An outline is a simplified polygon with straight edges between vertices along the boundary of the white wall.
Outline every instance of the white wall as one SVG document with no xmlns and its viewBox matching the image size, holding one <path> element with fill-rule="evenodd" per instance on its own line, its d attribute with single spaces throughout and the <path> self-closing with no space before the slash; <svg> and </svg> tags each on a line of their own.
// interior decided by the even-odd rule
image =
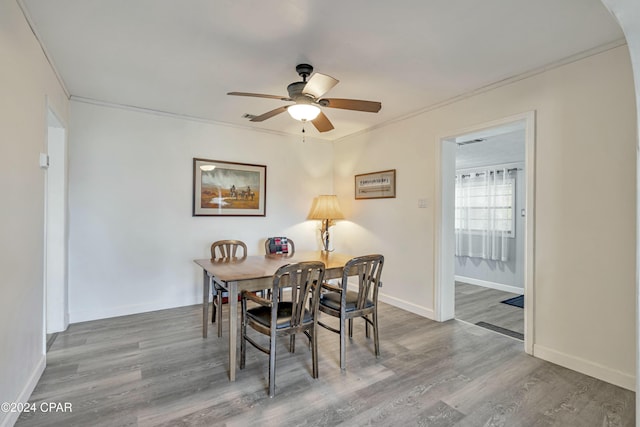
<svg viewBox="0 0 640 427">
<path fill-rule="evenodd" d="M 637 138 L 640 133 L 640 93 L 638 89 L 640 86 L 640 4 L 635 0 L 602 0 L 603 4 L 614 14 L 624 33 L 628 44 L 633 68 L 635 85 L 636 109 L 637 142 L 636 165 L 640 163 L 640 139 Z M 637 344 L 640 344 L 640 283 L 638 278 L 640 261 L 640 229 L 636 228 L 636 330 Z M 640 225 L 640 206 L 638 197 L 640 197 L 640 174 L 636 174 L 636 225 Z M 636 347 L 636 373 L 640 366 L 640 348 Z M 640 413 L 640 394 L 636 393 L 636 414 Z M 636 390 L 640 390 L 640 375 L 636 376 Z"/>
<path fill-rule="evenodd" d="M 440 209 L 435 200 L 438 165 L 437 148 L 440 138 L 466 128 L 528 111 L 536 110 L 535 235 L 534 290 L 534 355 L 632 389 L 635 377 L 635 177 L 636 123 L 631 67 L 626 45 L 468 98 L 338 142 L 335 146 L 335 186 L 347 217 L 356 224 L 341 224 L 337 249 L 351 252 L 382 251 L 387 257 L 384 275 L 383 298 L 420 313 L 434 315 L 435 212 Z M 397 168 L 397 199 L 353 200 L 353 174 Z M 418 198 L 428 199 L 428 209 L 418 209 Z"/>
<path fill-rule="evenodd" d="M 303 144 L 299 137 L 289 137 L 147 113 L 73 101 L 71 106 L 70 149 L 70 233 L 69 266 L 70 322 L 75 322 L 192 304 L 201 302 L 202 272 L 192 261 L 197 258 L 209 258 L 209 244 L 218 239 L 239 239 L 246 242 L 250 254 L 264 254 L 264 238 L 274 235 L 286 235 L 295 241 L 297 250 L 318 250 L 319 245 L 316 221 L 306 221 L 313 197 L 332 192 L 332 144 L 310 140 Z M 267 165 L 267 192 L 266 217 L 192 217 L 193 157 Z"/>
<path fill-rule="evenodd" d="M 45 172 L 39 168 L 39 153 L 46 151 L 47 102 L 63 121 L 67 121 L 67 104 L 66 97 L 44 57 L 16 2 L 11 0 L 0 0 L 0 56 L 2 63 L 0 67 L 0 126 L 2 133 L 0 150 L 0 252 L 0 402 L 26 402 L 44 367 L 45 361 L 44 349 L 43 280 Z M 19 414 L 0 412 L 0 426 L 11 425 Z"/>
</svg>

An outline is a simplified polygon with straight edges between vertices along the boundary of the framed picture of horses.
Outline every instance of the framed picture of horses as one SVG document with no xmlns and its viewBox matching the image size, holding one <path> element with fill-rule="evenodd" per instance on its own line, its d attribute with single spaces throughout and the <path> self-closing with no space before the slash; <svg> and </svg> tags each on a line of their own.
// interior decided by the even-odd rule
<svg viewBox="0 0 640 427">
<path fill-rule="evenodd" d="M 193 163 L 193 216 L 266 216 L 266 165 L 260 165 L 194 158 Z"/>
</svg>

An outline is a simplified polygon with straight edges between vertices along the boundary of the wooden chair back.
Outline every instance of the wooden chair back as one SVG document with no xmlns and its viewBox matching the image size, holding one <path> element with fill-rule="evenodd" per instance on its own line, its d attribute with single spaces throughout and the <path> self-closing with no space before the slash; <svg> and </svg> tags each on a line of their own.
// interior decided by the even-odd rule
<svg viewBox="0 0 640 427">
<path fill-rule="evenodd" d="M 246 258 L 247 254 L 247 247 L 245 243 L 239 240 L 221 240 L 214 242 L 211 246 L 211 259 L 214 260 L 218 258 Z M 238 253 L 239 251 L 243 253 L 240 256 Z"/>
<path fill-rule="evenodd" d="M 384 261 L 383 255 L 373 254 L 354 258 L 347 262 L 343 271 L 342 284 L 343 293 L 342 294 L 343 299 L 346 299 L 348 282 L 349 275 L 354 276 L 357 271 L 358 289 L 358 295 L 355 310 L 358 311 L 363 310 L 368 307 L 370 303 L 377 304 L 378 296 L 378 290 L 380 286 L 380 279 Z"/>
<path fill-rule="evenodd" d="M 291 317 L 288 323 L 288 328 L 292 333 L 296 333 L 302 327 L 317 320 L 318 304 L 321 286 L 324 279 L 325 267 L 324 263 L 317 261 L 310 261 L 290 264 L 280 267 L 274 275 L 272 292 L 271 296 L 272 304 L 272 314 L 283 313 L 278 308 L 279 306 L 291 304 Z M 290 291 L 290 297 L 283 301 L 283 292 L 279 291 L 285 288 Z"/>
</svg>

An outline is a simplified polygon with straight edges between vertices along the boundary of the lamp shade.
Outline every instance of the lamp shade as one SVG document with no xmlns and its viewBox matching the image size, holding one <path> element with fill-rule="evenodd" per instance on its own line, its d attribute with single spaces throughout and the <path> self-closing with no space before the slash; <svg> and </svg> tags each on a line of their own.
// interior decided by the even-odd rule
<svg viewBox="0 0 640 427">
<path fill-rule="evenodd" d="M 344 215 L 339 206 L 338 200 L 336 195 L 321 195 L 315 198 L 308 219 L 326 220 L 327 219 L 331 220 L 336 219 L 344 219 Z"/>
<path fill-rule="evenodd" d="M 310 104 L 306 104 L 295 104 L 288 107 L 287 110 L 291 117 L 297 120 L 302 121 L 309 121 L 314 120 L 318 116 L 320 112 L 320 108 L 314 105 Z"/>
</svg>

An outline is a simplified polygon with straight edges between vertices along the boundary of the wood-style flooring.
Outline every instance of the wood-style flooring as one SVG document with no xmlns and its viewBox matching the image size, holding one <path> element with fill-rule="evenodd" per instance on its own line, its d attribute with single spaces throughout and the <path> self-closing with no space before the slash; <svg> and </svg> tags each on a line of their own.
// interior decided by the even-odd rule
<svg viewBox="0 0 640 427">
<path fill-rule="evenodd" d="M 517 296 L 517 294 L 492 289 L 457 281 L 455 284 L 455 318 L 461 320 L 474 324 L 482 322 L 485 324 L 496 326 L 495 330 L 500 331 L 500 327 L 505 330 L 515 332 L 510 336 L 515 336 L 520 335 L 521 340 L 524 333 L 524 309 L 502 303 L 503 300 Z"/>
<path fill-rule="evenodd" d="M 296 353 L 288 353 L 288 339 L 279 340 L 275 398 L 268 398 L 268 356 L 249 346 L 246 369 L 239 371 L 235 383 L 228 382 L 227 361 L 227 332 L 218 339 L 213 325 L 207 339 L 201 337 L 201 306 L 192 306 L 70 325 L 67 331 L 58 334 L 47 356 L 47 366 L 30 400 L 38 406 L 42 402 L 71 403 L 72 412 L 23 413 L 17 423 L 17 427 L 36 426 L 363 426 L 633 426 L 635 419 L 634 393 L 527 355 L 521 342 L 457 320 L 439 323 L 381 303 L 380 324 L 381 358 L 374 358 L 372 339 L 365 339 L 363 321 L 354 324 L 354 338 L 348 342 L 346 372 L 340 372 L 338 336 L 324 329 L 319 332 L 319 379 L 311 379 L 311 353 L 302 338 L 297 342 Z"/>
</svg>

